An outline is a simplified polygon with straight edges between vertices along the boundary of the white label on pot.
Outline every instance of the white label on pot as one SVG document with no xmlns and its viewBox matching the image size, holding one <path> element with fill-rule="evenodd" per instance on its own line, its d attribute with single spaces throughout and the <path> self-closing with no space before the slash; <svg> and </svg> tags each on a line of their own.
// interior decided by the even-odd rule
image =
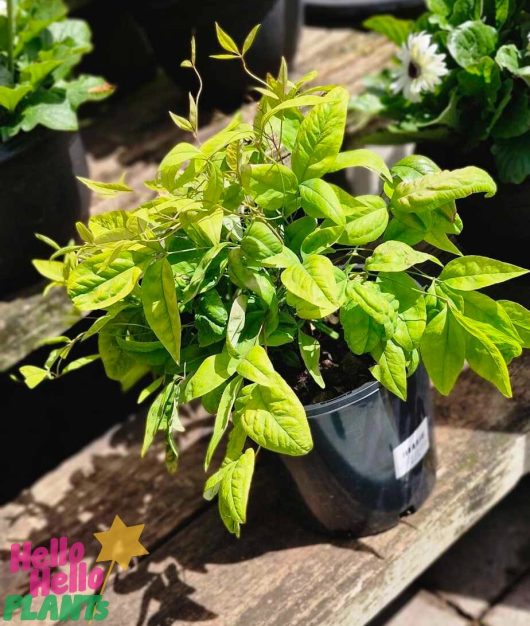
<svg viewBox="0 0 530 626">
<path fill-rule="evenodd" d="M 430 444 L 429 439 L 428 422 L 428 418 L 425 417 L 418 428 L 414 431 L 415 432 L 393 450 L 393 454 L 395 470 L 395 474 L 397 479 L 401 478 L 417 465 L 423 458 L 429 449 Z"/>
</svg>

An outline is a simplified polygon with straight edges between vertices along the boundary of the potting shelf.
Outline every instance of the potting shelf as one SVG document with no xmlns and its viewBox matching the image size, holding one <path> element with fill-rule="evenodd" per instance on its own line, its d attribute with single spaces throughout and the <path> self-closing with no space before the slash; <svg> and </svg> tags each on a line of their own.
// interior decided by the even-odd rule
<svg viewBox="0 0 530 626">
<path fill-rule="evenodd" d="M 95 180 L 116 181 L 125 170 L 128 183 L 136 192 L 108 200 L 93 195 L 91 214 L 117 209 L 129 209 L 150 198 L 151 193 L 142 183 L 155 177 L 157 161 L 179 140 L 190 140 L 170 120 L 168 111 L 173 110 L 181 95 L 171 81 L 163 75 L 159 75 L 155 80 L 132 93 L 120 98 L 119 89 L 115 97 L 108 102 L 107 110 L 83 129 L 83 139 L 89 155 L 90 176 Z M 305 28 L 296 63 L 296 76 L 317 68 L 321 84 L 342 83 L 353 92 L 360 90 L 364 77 L 380 69 L 391 57 L 394 48 L 391 44 L 377 36 L 348 29 Z M 9 301 L 0 302 L 0 372 L 7 371 L 38 347 L 48 337 L 63 333 L 81 318 L 72 308 L 63 292 L 57 290 L 43 297 L 38 287 L 29 293 L 14 294 Z M 229 121 L 226 115 L 216 114 L 201 129 L 202 138 L 207 138 Z M 243 115 L 250 118 L 254 105 L 250 103 L 243 108 Z"/>
<path fill-rule="evenodd" d="M 204 476 L 202 466 L 211 420 L 202 415 L 187 415 L 185 433 L 181 441 L 182 460 L 179 472 L 172 477 L 163 470 L 163 447 L 159 444 L 141 461 L 140 454 L 144 415 L 134 415 L 36 483 L 0 511 L 1 554 L 0 587 L 5 595 L 27 591 L 27 577 L 8 573 L 9 544 L 26 540 L 47 545 L 51 537 L 63 536 L 84 542 L 92 559 L 100 549 L 91 534 L 109 527 L 117 514 L 129 525 L 146 523 L 141 539 L 151 554 L 142 557 L 131 570 L 114 574 L 104 596 L 109 602 L 108 625 L 181 624 L 198 621 L 215 626 L 361 626 L 382 609 L 515 486 L 519 479 L 530 470 L 530 392 L 528 388 L 530 353 L 512 367 L 515 400 L 507 400 L 469 371 L 464 373 L 451 398 L 435 398 L 436 437 L 439 457 L 438 482 L 434 492 L 420 511 L 403 519 L 397 527 L 377 536 L 357 540 L 327 538 L 303 527 L 282 498 L 282 484 L 269 457 L 262 454 L 253 486 L 248 521 L 239 540 L 229 535 L 221 524 L 215 504 L 201 499 Z"/>
</svg>

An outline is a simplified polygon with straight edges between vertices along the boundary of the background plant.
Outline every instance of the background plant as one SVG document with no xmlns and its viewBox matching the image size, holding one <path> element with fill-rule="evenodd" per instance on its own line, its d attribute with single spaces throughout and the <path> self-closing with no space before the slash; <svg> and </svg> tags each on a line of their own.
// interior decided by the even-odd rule
<svg viewBox="0 0 530 626">
<path fill-rule="evenodd" d="M 463 150 L 469 150 L 484 142 L 493 153 L 500 181 L 521 183 L 530 175 L 530 106 L 529 95 L 530 73 L 530 18 L 527 1 L 521 0 L 427 0 L 428 11 L 415 21 L 401 20 L 389 15 L 373 17 L 365 23 L 367 27 L 384 35 L 399 46 L 407 47 L 407 40 L 411 33 L 428 33 L 441 54 L 445 55 L 448 73 L 441 77 L 441 84 L 432 91 L 424 92 L 419 102 L 412 102 L 393 88 L 399 62 L 370 81 L 368 92 L 352 101 L 352 109 L 364 116 L 380 116 L 391 121 L 386 131 L 369 140 L 394 143 L 427 140 L 456 142 Z"/>
<path fill-rule="evenodd" d="M 72 71 L 84 55 L 92 50 L 90 29 L 84 21 L 75 19 L 66 19 L 66 8 L 62 0 L 8 0 L 0 5 L 0 139 L 5 142 L 22 131 L 29 132 L 39 125 L 55 130 L 72 131 L 78 129 L 77 108 L 86 101 L 103 99 L 113 91 L 112 87 L 101 78 L 87 75 L 71 78 Z"/>
<path fill-rule="evenodd" d="M 208 469 L 223 438 L 227 436 L 224 458 L 205 484 L 205 498 L 218 496 L 219 512 L 227 528 L 237 535 L 244 520 L 256 455 L 261 448 L 288 455 L 304 455 L 313 448 L 304 406 L 274 365 L 298 359 L 319 386 L 325 385 L 319 368 L 321 336 L 347 344 L 354 355 L 367 355 L 373 376 L 402 400 L 407 396 L 407 381 L 422 360 L 438 390 L 449 394 L 466 359 L 473 369 L 509 396 L 511 392 L 507 364 L 530 344 L 530 313 L 515 303 L 494 301 L 477 290 L 525 273 L 524 269 L 482 257 L 463 257 L 449 237 L 462 229 L 454 201 L 475 192 L 495 193 L 495 184 L 487 173 L 473 166 L 448 173 L 423 156 L 408 157 L 389 169 L 379 156 L 367 150 L 342 151 L 349 95 L 342 87 L 308 87 L 314 73 L 292 82 L 284 62 L 277 78 L 256 79 L 261 98 L 252 125 L 237 116 L 221 131 L 203 142 L 177 144 L 161 162 L 156 180 L 147 183 L 157 196 L 131 212 L 118 211 L 92 217 L 88 225 L 77 224 L 84 244 L 55 249 L 50 259 L 34 261 L 53 286 L 65 286 L 74 304 L 83 311 L 102 311 L 89 330 L 74 338 L 58 337 L 44 368 L 25 366 L 20 370 L 30 388 L 101 357 L 107 374 L 126 389 L 149 376 L 138 401 L 154 397 L 148 412 L 142 454 L 146 453 L 158 432 L 165 438 L 167 467 L 177 469 L 178 450 L 174 435 L 183 428 L 178 407 L 197 398 L 215 418 L 204 469 Z M 354 197 L 326 180 L 324 175 L 348 167 L 365 167 L 378 173 L 385 187 L 380 195 Z M 218 27 L 222 58 L 243 61 L 257 30 L 252 31 L 240 48 Z M 66 362 L 77 345 L 97 333 L 100 353 Z M 197 97 L 190 96 L 190 117 L 172 116 L 176 124 L 198 136 Z M 112 183 L 85 181 L 94 191 L 110 195 L 131 191 L 123 181 Z M 455 257 L 444 267 L 437 257 L 411 247 L 423 240 Z M 195 44 L 185 66 L 195 71 Z"/>
</svg>

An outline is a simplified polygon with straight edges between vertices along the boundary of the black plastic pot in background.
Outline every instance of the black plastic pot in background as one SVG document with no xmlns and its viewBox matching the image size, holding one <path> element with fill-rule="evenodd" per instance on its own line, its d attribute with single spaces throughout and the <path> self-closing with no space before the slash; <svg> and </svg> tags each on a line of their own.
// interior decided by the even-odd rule
<svg viewBox="0 0 530 626">
<path fill-rule="evenodd" d="M 404 403 L 376 382 L 371 382 L 334 400 L 306 407 L 314 442 L 314 450 L 304 457 L 281 457 L 292 477 L 290 499 L 311 524 L 326 532 L 364 536 L 378 533 L 396 525 L 402 515 L 418 510 L 430 493 L 435 483 L 436 464 L 431 397 L 428 377 L 422 368 L 409 379 L 408 398 Z"/>
<path fill-rule="evenodd" d="M 84 57 L 79 68 L 80 72 L 105 76 L 106 80 L 117 87 L 117 95 L 123 94 L 154 78 L 157 68 L 151 47 L 143 31 L 128 9 L 129 4 L 118 0 L 110 2 L 106 0 L 90 0 L 77 6 L 72 2 L 73 8 L 72 17 L 83 19 L 89 23 L 92 32 L 93 48 L 92 52 Z"/>
<path fill-rule="evenodd" d="M 305 0 L 306 12 L 306 23 L 317 26 L 332 26 L 342 27 L 360 24 L 363 20 L 373 15 L 387 13 L 403 18 L 412 18 L 417 16 L 421 11 L 425 10 L 424 0 Z"/>
<path fill-rule="evenodd" d="M 465 152 L 458 146 L 447 144 L 424 143 L 416 145 L 416 153 L 427 156 L 437 163 L 442 169 L 455 169 L 473 165 L 483 168 L 496 180 L 498 187 L 497 195 L 486 200 L 482 194 L 473 195 L 466 199 L 457 201 L 458 209 L 464 223 L 464 229 L 459 239 L 468 254 L 481 254 L 516 263 L 528 263 L 530 259 L 530 179 L 518 185 L 499 182 L 493 155 L 486 144 L 470 152 Z"/>
<path fill-rule="evenodd" d="M 433 160 L 443 169 L 455 169 L 473 165 L 483 168 L 497 181 L 498 191 L 494 197 L 487 199 L 481 194 L 475 194 L 463 200 L 457 200 L 458 211 L 463 220 L 464 228 L 458 239 L 460 246 L 466 254 L 476 254 L 515 264 L 530 269 L 530 178 L 519 185 L 499 182 L 495 162 L 488 144 L 483 144 L 473 151 L 465 152 L 459 146 L 437 143 L 423 143 L 417 145 L 415 153 L 427 156 Z M 497 286 L 491 290 L 492 295 L 515 300 L 530 306 L 530 281 L 527 276 Z"/>
<path fill-rule="evenodd" d="M 241 45 L 246 35 L 256 24 L 261 23 L 262 27 L 248 56 L 248 63 L 254 73 L 260 76 L 278 71 L 282 55 L 290 62 L 295 54 L 302 20 L 302 0 L 202 0 L 198 3 L 187 0 L 135 0 L 128 5 L 147 35 L 159 63 L 177 83 L 187 91 L 197 91 L 197 81 L 192 71 L 180 67 L 181 61 L 190 56 L 190 39 L 194 33 L 197 41 L 197 64 L 204 82 L 203 104 L 228 110 L 238 107 L 248 91 L 250 80 L 243 71 L 238 61 L 222 61 L 210 59 L 210 55 L 221 51 L 215 35 L 215 21 Z"/>
<path fill-rule="evenodd" d="M 39 278 L 31 263 L 33 258 L 50 256 L 51 249 L 35 238 L 35 232 L 47 235 L 61 244 L 66 244 L 70 238 L 74 237 L 76 221 L 87 220 L 90 194 L 88 190 L 76 180 L 75 176 L 87 176 L 88 169 L 84 150 L 79 133 L 39 130 L 26 134 L 21 134 L 11 141 L 0 146 L 0 187 L 2 194 L 0 201 L 0 297 L 27 286 Z"/>
</svg>

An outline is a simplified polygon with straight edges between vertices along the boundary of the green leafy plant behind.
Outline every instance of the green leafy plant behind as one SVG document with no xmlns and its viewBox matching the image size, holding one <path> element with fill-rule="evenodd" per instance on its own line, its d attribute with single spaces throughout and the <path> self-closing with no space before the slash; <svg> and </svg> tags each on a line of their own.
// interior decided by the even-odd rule
<svg viewBox="0 0 530 626">
<path fill-rule="evenodd" d="M 224 129 L 204 141 L 178 143 L 162 160 L 156 180 L 147 183 L 157 196 L 132 212 L 117 211 L 92 217 L 87 227 L 78 225 L 84 244 L 55 249 L 50 259 L 34 262 L 39 271 L 51 280 L 51 286 L 64 286 L 79 310 L 102 312 L 89 330 L 72 339 L 59 337 L 44 368 L 26 366 L 20 369 L 29 387 L 56 378 L 101 356 L 107 375 L 127 389 L 144 380 L 139 401 L 150 399 L 142 454 L 146 453 L 158 433 L 165 437 L 168 468 L 175 470 L 179 453 L 174 435 L 183 429 L 178 407 L 197 399 L 215 416 L 204 468 L 209 469 L 224 439 L 224 459 L 206 481 L 205 498 L 218 497 L 219 512 L 228 530 L 238 535 L 244 522 L 255 459 L 261 447 L 285 455 L 305 455 L 313 446 L 304 406 L 276 366 L 296 359 L 320 388 L 326 384 L 319 365 L 322 336 L 370 362 L 372 375 L 400 399 L 407 396 L 407 381 L 422 360 L 438 390 L 449 394 L 466 360 L 473 369 L 509 396 L 511 392 L 507 364 L 530 344 L 530 313 L 518 304 L 494 301 L 478 290 L 525 273 L 524 269 L 487 258 L 461 256 L 452 238 L 463 228 L 454 202 L 472 193 L 495 194 L 496 185 L 489 175 L 474 166 L 445 173 L 425 157 L 408 157 L 389 169 L 378 155 L 366 150 L 342 151 L 349 95 L 341 86 L 307 86 L 314 74 L 292 81 L 283 62 L 278 78 L 255 79 L 261 98 L 252 124 L 236 115 Z M 381 195 L 354 197 L 325 179 L 326 174 L 348 167 L 364 167 L 378 173 L 385 188 Z M 251 33 L 241 48 L 218 27 L 222 59 L 239 59 L 246 67 L 245 56 L 255 32 Z M 97 334 L 100 355 L 69 360 L 76 345 Z M 198 97 L 190 97 L 190 116 L 173 118 L 197 137 Z M 92 189 L 107 195 L 131 191 L 122 180 L 115 184 L 88 182 Z M 424 242 L 455 257 L 444 266 L 436 256 L 413 247 Z M 194 43 L 191 58 L 183 63 L 195 71 Z"/>
<path fill-rule="evenodd" d="M 61 0 L 7 0 L 5 15 L 0 9 L 0 140 L 5 142 L 21 132 L 28 132 L 40 125 L 55 130 L 72 131 L 78 129 L 77 108 L 86 101 L 100 100 L 111 94 L 114 89 L 102 78 L 87 75 L 71 78 L 72 71 L 84 55 L 92 50 L 90 29 L 84 21 L 75 19 L 66 19 L 66 7 Z"/>
<path fill-rule="evenodd" d="M 521 184 L 530 174 L 530 16 L 527 2 L 520 0 L 427 0 L 427 11 L 415 21 L 402 20 L 389 15 L 372 17 L 364 23 L 367 27 L 384 35 L 400 47 L 394 65 L 370 80 L 365 94 L 352 98 L 351 108 L 358 123 L 362 125 L 377 115 L 390 121 L 385 131 L 369 137 L 369 141 L 396 143 L 412 141 L 438 141 L 454 143 L 465 150 L 471 150 L 482 144 L 493 154 L 500 181 Z"/>
</svg>

